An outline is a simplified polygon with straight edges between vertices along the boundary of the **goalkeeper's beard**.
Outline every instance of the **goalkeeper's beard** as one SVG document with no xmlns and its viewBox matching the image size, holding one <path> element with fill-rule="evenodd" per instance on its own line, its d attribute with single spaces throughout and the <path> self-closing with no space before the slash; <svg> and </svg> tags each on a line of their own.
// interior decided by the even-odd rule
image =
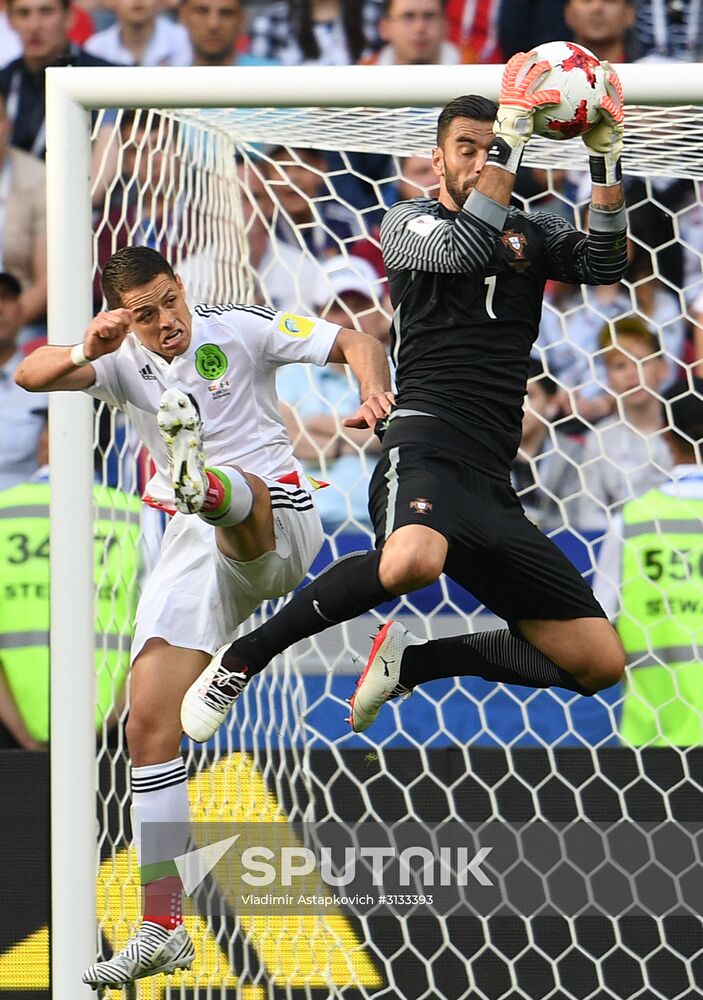
<svg viewBox="0 0 703 1000">
<path fill-rule="evenodd" d="M 462 208 L 468 197 L 474 185 L 470 184 L 463 188 L 449 179 L 445 176 L 445 184 L 447 192 L 456 205 L 458 210 Z"/>
</svg>

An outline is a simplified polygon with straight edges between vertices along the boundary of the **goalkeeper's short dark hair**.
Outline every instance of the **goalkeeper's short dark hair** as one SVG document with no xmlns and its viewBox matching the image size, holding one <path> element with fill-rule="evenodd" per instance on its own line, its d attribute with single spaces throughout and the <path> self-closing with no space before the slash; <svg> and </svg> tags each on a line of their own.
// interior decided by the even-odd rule
<svg viewBox="0 0 703 1000">
<path fill-rule="evenodd" d="M 452 120 L 459 117 L 466 118 L 481 122 L 493 122 L 496 117 L 498 106 L 496 102 L 478 95 L 464 95 L 454 99 L 445 106 L 439 116 L 437 127 L 437 145 L 441 146 L 447 127 Z"/>
<path fill-rule="evenodd" d="M 143 246 L 128 246 L 118 251 L 110 257 L 103 267 L 101 279 L 103 293 L 110 309 L 116 309 L 122 307 L 122 297 L 125 292 L 146 284 L 159 275 L 164 274 L 173 279 L 175 274 L 171 266 L 163 255 L 149 247 Z"/>
</svg>

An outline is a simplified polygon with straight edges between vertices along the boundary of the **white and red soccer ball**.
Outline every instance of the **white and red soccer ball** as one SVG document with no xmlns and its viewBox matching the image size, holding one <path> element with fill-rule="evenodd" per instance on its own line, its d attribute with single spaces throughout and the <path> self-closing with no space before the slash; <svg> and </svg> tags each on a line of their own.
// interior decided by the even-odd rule
<svg viewBox="0 0 703 1000">
<path fill-rule="evenodd" d="M 600 100 L 608 97 L 607 74 L 596 56 L 586 48 L 575 43 L 558 41 L 541 44 L 531 51 L 527 69 L 541 61 L 547 62 L 551 68 L 538 78 L 531 90 L 536 91 L 555 89 L 562 94 L 561 103 L 538 109 L 534 116 L 534 133 L 555 140 L 569 139 L 585 134 L 595 123 L 599 116 Z"/>
</svg>

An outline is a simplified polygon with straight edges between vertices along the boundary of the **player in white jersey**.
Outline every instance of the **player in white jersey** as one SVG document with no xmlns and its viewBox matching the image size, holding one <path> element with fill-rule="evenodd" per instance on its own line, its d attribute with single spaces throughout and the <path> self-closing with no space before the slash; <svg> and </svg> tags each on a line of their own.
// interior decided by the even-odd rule
<svg viewBox="0 0 703 1000">
<path fill-rule="evenodd" d="M 188 849 L 183 839 L 189 812 L 179 713 L 184 694 L 226 639 L 264 600 L 288 593 L 303 579 L 322 542 L 322 528 L 279 413 L 275 385 L 276 368 L 289 362 L 348 363 L 359 382 L 362 403 L 356 414 L 344 421 L 347 426 L 372 426 L 389 412 L 392 399 L 386 354 L 377 339 L 319 320 L 252 306 L 230 305 L 188 308 L 181 282 L 161 255 L 147 247 L 127 247 L 105 264 L 102 280 L 109 311 L 98 314 L 89 325 L 82 344 L 71 347 L 42 346 L 22 362 L 14 378 L 28 391 L 82 390 L 126 412 L 157 466 L 144 499 L 174 513 L 165 533 L 159 562 L 147 583 L 139 604 L 132 653 L 131 708 L 126 730 L 131 760 L 132 822 L 144 891 L 144 917 L 136 936 L 116 955 L 87 969 L 83 981 L 94 987 L 122 986 L 139 978 L 191 966 L 194 948 L 181 920 L 181 884 L 173 859 Z M 143 823 L 159 823 L 160 836 L 141 843 L 140 830 Z"/>
</svg>

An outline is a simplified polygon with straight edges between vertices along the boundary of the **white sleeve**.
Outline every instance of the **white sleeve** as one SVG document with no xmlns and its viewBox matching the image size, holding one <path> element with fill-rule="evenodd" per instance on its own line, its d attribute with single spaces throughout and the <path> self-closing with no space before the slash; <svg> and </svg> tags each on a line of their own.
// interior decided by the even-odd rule
<svg viewBox="0 0 703 1000">
<path fill-rule="evenodd" d="M 620 590 L 622 570 L 623 517 L 619 514 L 614 516 L 600 548 L 593 583 L 594 594 L 611 622 L 618 617 L 620 610 Z"/>
<path fill-rule="evenodd" d="M 95 383 L 84 391 L 90 395 L 107 403 L 120 410 L 124 409 L 126 401 L 120 382 L 118 372 L 118 351 L 104 356 L 91 362 L 95 375 Z"/>
<path fill-rule="evenodd" d="M 267 361 L 276 366 L 299 362 L 322 366 L 326 365 L 331 349 L 341 327 L 318 318 L 278 311 L 271 321 L 265 321 L 265 330 L 262 346 L 264 355 Z"/>
</svg>

